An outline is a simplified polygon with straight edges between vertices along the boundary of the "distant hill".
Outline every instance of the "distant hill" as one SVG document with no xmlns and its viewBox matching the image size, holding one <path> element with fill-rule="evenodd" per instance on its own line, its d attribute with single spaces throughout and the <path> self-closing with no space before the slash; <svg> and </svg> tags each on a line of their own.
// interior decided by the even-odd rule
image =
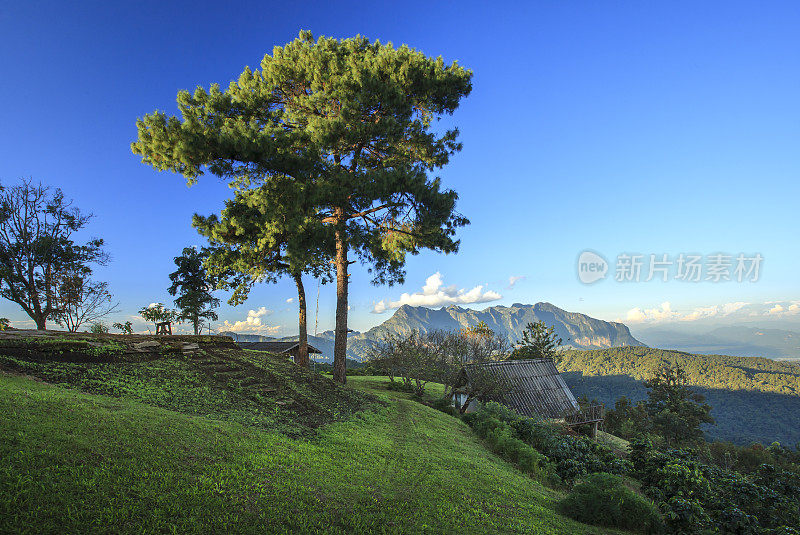
<svg viewBox="0 0 800 535">
<path fill-rule="evenodd" d="M 800 332 L 782 329 L 774 329 L 737 325 L 719 327 L 703 332 L 686 332 L 682 330 L 670 328 L 653 328 L 637 331 L 637 337 L 650 346 L 704 354 L 729 354 L 743 356 L 774 358 L 800 358 Z"/>
<path fill-rule="evenodd" d="M 613 407 L 615 401 L 623 395 L 633 400 L 645 399 L 648 393 L 642 382 L 653 376 L 659 366 L 670 363 L 679 363 L 687 372 L 689 381 L 699 393 L 705 395 L 717 424 L 704 428 L 710 439 L 726 440 L 743 445 L 756 441 L 766 444 L 776 441 L 792 446 L 800 442 L 800 365 L 763 358 L 716 355 L 700 355 L 642 347 L 625 347 L 588 351 L 565 351 L 559 364 L 563 377 L 576 396 L 584 395 Z"/>
</svg>

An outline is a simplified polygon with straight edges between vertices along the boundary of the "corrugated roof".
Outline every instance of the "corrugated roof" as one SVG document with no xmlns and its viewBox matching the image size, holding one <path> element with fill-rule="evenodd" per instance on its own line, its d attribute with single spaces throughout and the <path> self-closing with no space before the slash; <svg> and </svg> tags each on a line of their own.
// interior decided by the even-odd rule
<svg viewBox="0 0 800 535">
<path fill-rule="evenodd" d="M 556 368 L 552 359 L 525 359 L 466 365 L 464 370 L 468 379 L 471 368 L 478 366 L 484 369 L 498 374 L 510 383 L 511 389 L 498 401 L 526 416 L 538 416 L 548 418 L 561 418 L 579 410 L 579 406 L 574 396 Z"/>
<path fill-rule="evenodd" d="M 265 342 L 238 342 L 237 345 L 244 349 L 263 351 L 278 354 L 287 353 L 299 347 L 299 341 L 267 341 Z M 308 346 L 309 354 L 321 354 L 321 351 L 309 344 Z"/>
</svg>

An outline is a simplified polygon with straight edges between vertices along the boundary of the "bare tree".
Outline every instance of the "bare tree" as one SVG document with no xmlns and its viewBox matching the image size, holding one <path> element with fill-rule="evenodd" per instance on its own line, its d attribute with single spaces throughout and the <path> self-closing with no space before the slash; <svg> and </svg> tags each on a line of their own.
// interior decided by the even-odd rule
<svg viewBox="0 0 800 535">
<path fill-rule="evenodd" d="M 16 303 L 34 320 L 38 329 L 45 329 L 47 320 L 53 318 L 59 310 L 55 295 L 59 274 L 73 272 L 87 278 L 91 272 L 90 264 L 105 264 L 109 257 L 102 250 L 103 240 L 95 238 L 83 245 L 76 244 L 71 238 L 74 233 L 86 226 L 92 216 L 81 213 L 70 201 L 66 201 L 60 189 L 52 189 L 41 184 L 35 185 L 28 179 L 24 179 L 17 185 L 5 189 L 0 183 L 0 296 Z"/>
<path fill-rule="evenodd" d="M 372 349 L 369 359 L 374 366 L 385 370 L 391 381 L 398 377 L 408 389 L 422 396 L 428 382 L 442 383 L 445 388 L 445 396 L 453 397 L 456 387 L 466 391 L 470 399 L 491 397 L 509 386 L 500 379 L 494 379 L 493 375 L 476 368 L 474 365 L 505 359 L 508 351 L 508 343 L 500 338 L 483 323 L 471 328 L 453 332 L 433 330 L 428 332 L 412 331 L 407 334 L 389 334 Z M 466 366 L 477 369 L 474 373 L 475 379 L 467 385 L 463 379 L 463 371 Z"/>
<path fill-rule="evenodd" d="M 119 303 L 112 303 L 112 296 L 108 290 L 108 283 L 93 281 L 77 273 L 68 273 L 59 275 L 55 290 L 55 301 L 57 309 L 53 317 L 56 323 L 71 332 L 76 332 L 83 324 L 94 323 L 109 314 L 116 311 Z"/>
</svg>

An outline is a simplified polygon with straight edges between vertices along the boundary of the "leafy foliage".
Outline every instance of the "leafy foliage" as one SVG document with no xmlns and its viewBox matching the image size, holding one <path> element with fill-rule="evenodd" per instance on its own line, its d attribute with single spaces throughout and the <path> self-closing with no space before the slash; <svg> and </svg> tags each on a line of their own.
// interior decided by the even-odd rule
<svg viewBox="0 0 800 535">
<path fill-rule="evenodd" d="M 138 310 L 141 317 L 147 321 L 152 322 L 156 324 L 160 322 L 175 321 L 180 317 L 179 313 L 176 310 L 168 309 L 161 303 L 156 303 Z"/>
<path fill-rule="evenodd" d="M 244 302 L 253 286 L 260 282 L 275 282 L 280 276 L 289 275 L 297 286 L 298 300 L 299 353 L 297 357 L 298 365 L 309 366 L 307 338 L 307 313 L 306 296 L 302 275 L 308 273 L 325 283 L 332 279 L 333 236 L 330 227 L 320 222 L 307 185 L 287 177 L 274 177 L 257 188 L 237 191 L 233 199 L 228 200 L 220 216 L 203 217 L 196 214 L 192 222 L 200 233 L 208 238 L 210 245 L 209 254 L 205 262 L 218 287 L 234 290 L 228 303 L 237 304 Z"/>
<path fill-rule="evenodd" d="M 544 321 L 537 321 L 528 324 L 522 334 L 522 339 L 517 344 L 509 359 L 526 359 L 549 358 L 557 361 L 558 349 L 562 342 L 561 338 L 557 337 L 554 326 L 548 327 Z"/>
<path fill-rule="evenodd" d="M 46 329 L 46 321 L 58 317 L 59 305 L 55 297 L 61 275 L 68 274 L 84 279 L 90 275 L 92 264 L 104 265 L 109 259 L 103 248 L 103 239 L 94 238 L 81 245 L 73 241 L 73 235 L 87 225 L 92 216 L 82 213 L 67 200 L 60 189 L 54 189 L 23 179 L 19 184 L 9 188 L 0 184 L 0 296 L 17 304 L 35 321 L 38 329 Z"/>
<path fill-rule="evenodd" d="M 687 385 L 686 371 L 679 365 L 660 368 L 657 374 L 649 380 L 645 382 L 645 386 L 650 390 L 645 406 L 650 422 L 651 431 L 665 439 L 667 446 L 678 446 L 699 442 L 702 438 L 701 424 L 714 424 L 713 418 L 709 415 L 711 408 L 706 402 L 703 396 L 691 390 Z"/>
<path fill-rule="evenodd" d="M 168 290 L 171 296 L 179 295 L 174 301 L 178 309 L 177 319 L 189 321 L 192 325 L 195 335 L 199 335 L 203 324 L 203 320 L 215 321 L 218 317 L 213 309 L 219 305 L 219 299 L 215 298 L 211 293 L 213 286 L 203 264 L 205 253 L 191 247 L 183 248 L 182 255 L 175 258 L 174 262 L 178 269 L 170 275 L 171 285 Z"/>
<path fill-rule="evenodd" d="M 0 332 L 9 328 L 9 320 L 6 318 L 0 318 Z"/>
<path fill-rule="evenodd" d="M 684 450 L 658 450 L 646 439 L 633 441 L 631 457 L 636 475 L 642 482 L 645 494 L 655 501 L 663 513 L 669 533 L 709 533 L 713 532 L 751 534 L 792 533 L 786 530 L 798 529 L 800 515 L 800 476 L 798 472 L 784 471 L 764 464 L 755 475 L 750 476 L 704 464 L 696 460 L 695 452 Z"/>
<path fill-rule="evenodd" d="M 120 331 L 122 334 L 129 335 L 133 334 L 132 322 L 130 321 L 123 322 L 125 323 L 117 322 L 113 323 L 112 327 Z"/>
<path fill-rule="evenodd" d="M 649 501 L 626 486 L 620 476 L 604 473 L 596 473 L 588 476 L 574 486 L 571 493 L 560 504 L 560 509 L 565 515 L 585 523 L 624 529 L 641 533 L 660 533 L 662 521 L 658 509 Z"/>
<path fill-rule="evenodd" d="M 89 332 L 96 334 L 101 334 L 108 333 L 109 329 L 105 323 L 99 321 L 91 324 L 90 327 Z"/>
<path fill-rule="evenodd" d="M 490 402 L 480 406 L 476 412 L 463 415 L 465 421 L 474 428 L 481 429 L 487 426 L 494 427 L 496 421 L 510 426 L 514 432 L 513 436 L 521 440 L 532 447 L 547 458 L 555 466 L 555 472 L 562 482 L 569 484 L 577 478 L 590 473 L 601 472 L 624 474 L 630 470 L 630 464 L 616 455 L 611 449 L 588 438 L 566 434 L 565 430 L 550 422 L 525 417 L 497 402 Z"/>
<path fill-rule="evenodd" d="M 57 324 L 66 328 L 70 332 L 77 332 L 80 327 L 86 323 L 94 323 L 117 310 L 118 304 L 112 303 L 112 296 L 108 289 L 108 283 L 91 280 L 87 275 L 80 273 L 84 270 L 69 270 L 56 276 L 56 281 L 53 299 L 57 307 L 54 319 Z"/>
</svg>

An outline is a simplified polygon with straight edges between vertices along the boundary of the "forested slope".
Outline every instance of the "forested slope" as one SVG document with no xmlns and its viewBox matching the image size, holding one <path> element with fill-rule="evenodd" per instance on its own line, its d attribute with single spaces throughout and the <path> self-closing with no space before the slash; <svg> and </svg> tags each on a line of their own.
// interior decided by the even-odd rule
<svg viewBox="0 0 800 535">
<path fill-rule="evenodd" d="M 712 415 L 716 420 L 716 425 L 706 427 L 706 433 L 710 439 L 729 440 L 740 445 L 756 441 L 768 444 L 776 440 L 786 444 L 794 444 L 800 441 L 800 365 L 761 358 L 714 355 L 700 355 L 641 347 L 622 347 L 587 351 L 564 351 L 559 366 L 567 382 L 577 396 L 584 395 L 612 406 L 619 397 L 626 396 L 634 400 L 645 399 L 647 391 L 642 382 L 651 377 L 661 365 L 677 363 L 685 369 L 690 383 L 705 396 L 713 408 Z"/>
</svg>

